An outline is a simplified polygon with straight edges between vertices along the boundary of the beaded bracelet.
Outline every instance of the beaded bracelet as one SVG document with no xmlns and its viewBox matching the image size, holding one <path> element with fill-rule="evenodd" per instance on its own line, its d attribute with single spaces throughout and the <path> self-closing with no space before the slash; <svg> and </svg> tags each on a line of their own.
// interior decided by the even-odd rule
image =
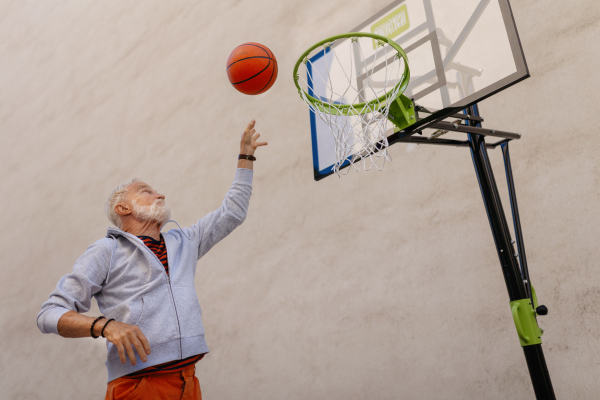
<svg viewBox="0 0 600 400">
<path fill-rule="evenodd" d="M 96 336 L 93 334 L 93 330 L 94 326 L 98 320 L 106 318 L 103 316 L 99 316 L 101 317 L 96 318 L 93 322 L 90 329 L 91 337 L 95 339 L 96 339 L 100 336 Z"/>
<path fill-rule="evenodd" d="M 104 333 L 103 334 L 104 330 L 108 324 L 112 321 L 113 321 L 115 320 L 111 318 L 111 319 L 108 320 L 105 324 L 101 332 L 101 336 L 104 338 L 105 338 Z"/>
</svg>

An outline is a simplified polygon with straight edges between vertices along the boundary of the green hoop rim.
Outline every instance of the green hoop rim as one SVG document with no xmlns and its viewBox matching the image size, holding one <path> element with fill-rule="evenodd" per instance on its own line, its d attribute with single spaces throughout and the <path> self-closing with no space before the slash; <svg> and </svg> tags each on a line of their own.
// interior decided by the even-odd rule
<svg viewBox="0 0 600 400">
<path fill-rule="evenodd" d="M 332 111 L 332 107 L 336 110 L 345 110 L 347 115 L 350 108 L 357 109 L 356 114 L 362 114 L 364 110 L 369 108 L 374 105 L 388 100 L 391 94 L 399 87 L 397 98 L 401 94 L 402 94 L 408 85 L 410 78 L 410 71 L 408 65 L 408 58 L 405 52 L 395 41 L 383 36 L 366 32 L 348 32 L 350 33 L 341 34 L 330 37 L 319 42 L 312 46 L 300 56 L 294 67 L 293 72 L 294 82 L 299 92 L 304 94 L 313 106 L 323 111 L 325 107 L 330 106 L 328 111 Z M 341 104 L 333 106 L 331 103 L 320 100 L 310 95 L 300 87 L 298 71 L 300 65 L 312 51 L 321 46 L 339 39 L 348 38 L 350 39 L 359 37 L 368 37 L 388 44 L 398 52 L 397 54 L 401 56 L 404 60 L 405 67 L 402 81 L 397 83 L 394 88 L 378 98 L 372 100 L 367 102 L 352 104 Z M 338 115 L 338 112 L 333 113 Z"/>
</svg>

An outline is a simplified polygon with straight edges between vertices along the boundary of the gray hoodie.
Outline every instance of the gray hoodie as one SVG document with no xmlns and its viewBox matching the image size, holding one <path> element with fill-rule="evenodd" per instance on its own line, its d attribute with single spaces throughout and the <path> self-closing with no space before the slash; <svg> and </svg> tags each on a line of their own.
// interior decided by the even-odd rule
<svg viewBox="0 0 600 400">
<path fill-rule="evenodd" d="M 106 237 L 92 244 L 75 263 L 72 273 L 65 275 L 43 305 L 36 321 L 41 333 L 57 333 L 57 323 L 61 316 L 68 311 L 87 312 L 90 308 L 92 295 L 96 298 L 100 310 L 106 318 L 138 326 L 147 338 L 152 350 L 147 362 L 143 363 L 136 352 L 137 365 L 133 366 L 129 363 L 121 364 L 116 346 L 107 341 L 107 358 L 108 382 L 131 373 L 151 366 L 208 352 L 201 316 L 202 312 L 197 297 L 194 283 L 197 261 L 217 243 L 243 222 L 246 216 L 251 194 L 253 170 L 238 168 L 233 183 L 220 208 L 200 220 L 189 228 L 172 229 L 162 234 L 167 248 L 169 275 L 156 255 L 136 236 L 115 228 L 109 228 Z"/>
</svg>

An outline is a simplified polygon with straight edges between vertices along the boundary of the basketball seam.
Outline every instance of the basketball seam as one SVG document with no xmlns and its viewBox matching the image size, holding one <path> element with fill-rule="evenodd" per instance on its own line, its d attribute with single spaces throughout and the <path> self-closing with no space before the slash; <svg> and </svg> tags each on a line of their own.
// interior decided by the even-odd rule
<svg viewBox="0 0 600 400">
<path fill-rule="evenodd" d="M 274 63 L 274 68 L 272 69 L 272 73 L 270 78 L 266 85 L 261 89 L 257 92 L 253 93 L 253 95 L 256 94 L 258 94 L 264 90 L 270 83 L 273 77 L 275 69 L 276 69 L 277 65 L 276 60 Z"/>
<path fill-rule="evenodd" d="M 260 46 L 254 44 L 246 43 L 236 47 L 234 50 L 240 47 L 248 45 L 248 46 L 252 46 L 257 47 L 261 49 L 266 52 L 268 57 L 269 56 L 270 58 L 269 52 L 264 48 Z"/>
<path fill-rule="evenodd" d="M 269 61 L 268 65 L 262 70 L 253 76 L 246 79 L 242 81 L 234 83 L 231 84 L 234 85 L 235 85 L 243 83 L 252 79 L 259 75 L 267 69 L 270 65 L 270 61 Z M 270 60 L 272 59 L 268 59 Z"/>
<path fill-rule="evenodd" d="M 228 66 L 227 66 L 226 70 L 227 70 L 233 65 L 238 62 L 249 59 L 258 58 L 262 58 L 271 60 L 271 58 L 267 56 L 268 57 L 262 56 L 251 56 L 253 57 L 248 57 L 241 59 L 238 60 L 232 63 Z"/>
</svg>

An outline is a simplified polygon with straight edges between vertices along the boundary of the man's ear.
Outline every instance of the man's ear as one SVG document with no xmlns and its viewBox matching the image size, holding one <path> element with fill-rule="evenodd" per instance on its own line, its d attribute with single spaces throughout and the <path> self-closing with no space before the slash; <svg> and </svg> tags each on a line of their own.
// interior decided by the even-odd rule
<svg viewBox="0 0 600 400">
<path fill-rule="evenodd" d="M 130 205 L 124 203 L 120 203 L 115 206 L 115 211 L 118 215 L 123 216 L 125 216 L 131 214 L 132 210 Z"/>
</svg>

